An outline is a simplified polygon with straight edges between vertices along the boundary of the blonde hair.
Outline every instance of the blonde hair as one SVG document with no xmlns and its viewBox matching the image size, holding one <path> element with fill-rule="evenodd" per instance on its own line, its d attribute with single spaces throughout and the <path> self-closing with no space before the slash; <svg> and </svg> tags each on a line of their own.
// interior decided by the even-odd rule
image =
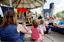
<svg viewBox="0 0 64 42">
<path fill-rule="evenodd" d="M 17 25 L 17 17 L 15 12 L 11 10 L 9 10 L 5 12 L 3 19 L 2 26 L 3 28 L 8 25 L 11 24 Z"/>
<path fill-rule="evenodd" d="M 37 19 L 35 19 L 32 21 L 32 25 L 35 27 L 38 27 L 39 23 Z"/>
<path fill-rule="evenodd" d="M 42 19 L 40 20 L 40 24 L 45 25 L 45 21 L 46 20 Z"/>
</svg>

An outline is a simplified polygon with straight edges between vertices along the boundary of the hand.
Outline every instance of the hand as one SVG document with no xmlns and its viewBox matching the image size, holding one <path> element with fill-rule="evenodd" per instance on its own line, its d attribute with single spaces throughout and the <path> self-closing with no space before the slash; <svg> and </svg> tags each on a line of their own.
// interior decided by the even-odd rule
<svg viewBox="0 0 64 42">
<path fill-rule="evenodd" d="M 53 24 L 53 26 L 58 27 L 58 25 Z"/>
</svg>

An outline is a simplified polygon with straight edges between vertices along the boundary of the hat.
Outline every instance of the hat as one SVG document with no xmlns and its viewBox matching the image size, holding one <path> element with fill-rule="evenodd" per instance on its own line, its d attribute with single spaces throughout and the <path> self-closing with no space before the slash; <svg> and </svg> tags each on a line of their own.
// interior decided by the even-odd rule
<svg viewBox="0 0 64 42">
<path fill-rule="evenodd" d="M 53 18 L 51 15 L 50 18 Z"/>
</svg>

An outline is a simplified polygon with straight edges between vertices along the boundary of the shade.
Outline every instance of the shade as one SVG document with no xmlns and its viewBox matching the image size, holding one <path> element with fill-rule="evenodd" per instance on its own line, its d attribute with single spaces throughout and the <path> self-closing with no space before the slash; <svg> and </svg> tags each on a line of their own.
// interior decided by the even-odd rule
<svg viewBox="0 0 64 42">
<path fill-rule="evenodd" d="M 12 0 L 12 6 L 16 8 L 32 8 L 30 9 L 36 8 L 44 6 L 42 5 L 47 1 L 45 0 Z M 8 0 L 0 0 L 0 3 L 10 6 L 10 1 Z"/>
</svg>

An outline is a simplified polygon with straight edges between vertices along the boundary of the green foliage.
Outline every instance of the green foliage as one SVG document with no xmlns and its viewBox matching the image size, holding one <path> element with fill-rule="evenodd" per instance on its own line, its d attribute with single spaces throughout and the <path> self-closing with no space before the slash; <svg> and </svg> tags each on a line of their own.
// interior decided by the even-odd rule
<svg viewBox="0 0 64 42">
<path fill-rule="evenodd" d="M 56 16 L 59 18 L 63 15 L 61 14 L 63 13 L 59 12 L 55 14 L 57 15 Z"/>
<path fill-rule="evenodd" d="M 64 14 L 64 10 L 60 13 Z"/>
<path fill-rule="evenodd" d="M 53 16 L 53 17 L 57 15 L 55 14 L 51 16 Z"/>
<path fill-rule="evenodd" d="M 63 11 L 56 13 L 56 15 L 58 18 L 62 17 L 63 13 L 64 15 L 64 9 Z"/>
</svg>

